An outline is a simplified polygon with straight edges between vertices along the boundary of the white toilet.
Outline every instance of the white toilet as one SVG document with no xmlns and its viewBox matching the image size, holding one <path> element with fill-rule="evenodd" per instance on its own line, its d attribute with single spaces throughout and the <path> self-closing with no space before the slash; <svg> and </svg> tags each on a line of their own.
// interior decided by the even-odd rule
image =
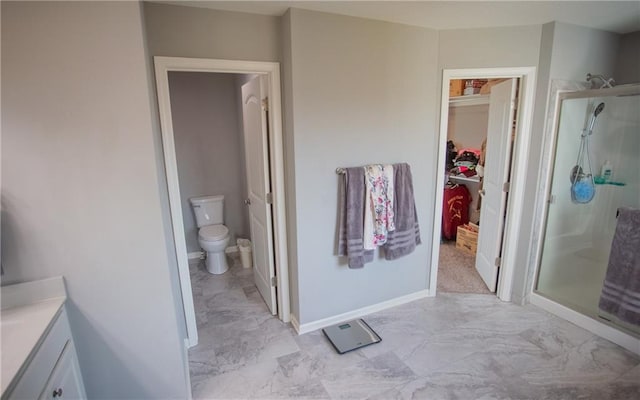
<svg viewBox="0 0 640 400">
<path fill-rule="evenodd" d="M 207 196 L 192 198 L 190 200 L 199 230 L 198 234 L 200 247 L 207 253 L 206 258 L 206 267 L 209 272 L 213 274 L 222 274 L 229 269 L 225 254 L 225 249 L 229 242 L 229 229 L 223 224 L 224 196 L 220 195 L 218 196 Z"/>
</svg>

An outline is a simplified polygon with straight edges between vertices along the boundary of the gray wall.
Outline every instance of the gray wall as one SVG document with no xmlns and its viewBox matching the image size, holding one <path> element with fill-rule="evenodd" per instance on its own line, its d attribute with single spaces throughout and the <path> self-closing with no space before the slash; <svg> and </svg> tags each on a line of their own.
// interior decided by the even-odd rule
<svg viewBox="0 0 640 400">
<path fill-rule="evenodd" d="M 621 36 L 619 50 L 617 57 L 615 72 L 614 77 L 616 80 L 617 84 L 623 84 L 636 83 L 640 82 L 640 30 L 632 33 L 626 34 Z"/>
<path fill-rule="evenodd" d="M 475 105 L 467 106 L 449 107 L 449 114 L 447 138 L 453 141 L 459 151 L 464 148 L 470 148 L 481 149 L 482 142 L 487 138 L 488 116 L 488 105 Z"/>
<path fill-rule="evenodd" d="M 479 68 L 529 66 L 537 66 L 541 31 L 541 25 L 528 26 L 453 30 L 444 30 L 440 31 L 438 63 L 440 69 L 465 68 Z"/>
<path fill-rule="evenodd" d="M 296 203 L 288 205 L 296 208 L 299 299 L 299 322 L 303 324 L 420 291 L 428 287 L 434 200 L 437 142 L 435 131 L 436 66 L 433 58 L 437 51 L 437 34 L 432 30 L 350 17 L 293 9 L 290 13 L 291 70 L 292 79 L 284 85 L 291 93 L 294 109 L 289 123 L 293 130 L 294 143 Z M 412 166 L 417 209 L 422 229 L 423 244 L 411 255 L 392 262 L 377 260 L 359 270 L 348 269 L 344 260 L 334 256 L 336 226 L 338 177 L 335 172 L 336 167 L 356 166 L 373 163 L 389 163 L 407 162 Z"/>
<path fill-rule="evenodd" d="M 291 310 L 294 315 L 298 315 L 297 244 L 297 227 L 295 211 L 295 170 L 292 128 L 293 103 L 291 99 L 291 64 L 283 62 L 283 57 L 291 57 L 291 34 L 288 13 L 282 18 L 243 13 L 239 13 L 153 3 L 143 3 L 145 25 L 149 51 L 154 56 L 173 56 L 281 62 L 281 78 L 283 89 L 282 97 L 283 103 L 284 157 L 286 188 L 288 246 Z"/>
<path fill-rule="evenodd" d="M 524 174 L 527 184 L 525 190 L 525 198 L 536 199 L 539 191 L 538 180 L 541 173 L 541 166 L 543 154 L 542 150 L 544 143 L 544 133 L 550 81 L 550 70 L 553 46 L 555 23 L 549 23 L 542 26 L 538 67 L 537 72 L 536 90 L 532 126 L 532 135 L 528 153 L 529 161 L 529 168 Z M 525 206 L 526 210 L 521 222 L 520 237 L 529 244 L 529 249 L 521 248 L 516 255 L 516 267 L 514 273 L 512 298 L 514 302 L 523 303 L 527 301 L 530 287 L 527 276 L 531 274 L 529 264 L 531 255 L 537 242 L 536 233 L 536 217 L 540 218 L 538 211 L 538 205 L 533 201 Z M 532 181 L 537 185 L 531 185 Z"/>
<path fill-rule="evenodd" d="M 538 67 L 542 32 L 542 25 L 517 27 L 459 30 L 448 30 L 440 32 L 440 49 L 438 62 L 441 69 L 446 68 L 524 67 Z M 531 235 L 531 221 L 535 210 L 532 202 L 525 202 L 516 253 L 517 262 L 515 266 L 513 300 L 520 301 L 525 295 L 523 282 L 526 275 Z M 531 154 L 540 151 L 535 147 L 541 145 L 536 137 L 541 136 L 539 132 L 534 131 L 532 140 L 528 147 Z M 537 178 L 537 161 L 529 154 L 529 172 L 533 171 Z M 535 195 L 536 181 L 527 178 L 526 190 Z"/>
<path fill-rule="evenodd" d="M 614 72 L 618 51 L 620 36 L 617 34 L 574 25 L 556 22 L 554 27 L 553 46 L 550 69 L 550 79 L 563 79 L 581 81 L 585 81 L 587 72 L 608 76 L 612 76 Z"/>
<path fill-rule="evenodd" d="M 278 61 L 285 59 L 283 80 L 290 254 L 293 280 L 293 311 L 303 324 L 427 288 L 437 160 L 436 127 L 441 68 L 452 68 L 538 65 L 540 76 L 581 80 L 587 72 L 609 73 L 611 33 L 576 34 L 581 28 L 566 26 L 542 26 L 434 32 L 430 30 L 375 21 L 291 9 L 281 24 L 280 18 L 155 4 L 144 4 L 149 55 L 160 55 Z M 2 260 L 5 271 L 3 284 L 58 275 L 66 276 L 71 320 L 89 397 L 95 398 L 183 398 L 186 392 L 180 311 L 176 310 L 175 260 L 166 235 L 169 220 L 161 166 L 155 105 L 150 106 L 148 69 L 139 6 L 131 3 L 2 3 L 2 210 Z M 411 163 L 424 244 L 412 255 L 394 262 L 376 261 L 362 270 L 350 270 L 334 256 L 337 175 L 334 167 L 400 161 Z M 535 171 L 536 145 L 532 139 L 530 171 Z M 524 244 L 530 236 L 525 223 L 520 236 Z M 574 59 L 561 61 L 563 56 L 581 48 Z M 525 210 L 523 221 L 532 220 L 532 210 Z M 534 117 L 543 118 L 546 100 Z M 596 51 L 588 43 L 599 39 Z"/>
<path fill-rule="evenodd" d="M 440 50 L 439 65 L 443 68 L 457 68 L 501 66 L 536 66 L 538 74 L 531 140 L 528 146 L 528 159 L 529 167 L 525 177 L 527 184 L 525 188 L 525 198 L 533 199 L 537 196 L 544 128 L 550 81 L 554 79 L 563 79 L 575 81 L 584 81 L 587 72 L 611 74 L 617 53 L 617 34 L 561 23 L 551 23 L 540 26 L 444 31 L 440 32 Z M 516 253 L 516 266 L 514 275 L 513 300 L 517 302 L 523 301 L 527 295 L 534 266 L 529 265 L 531 255 L 536 239 L 536 202 L 525 202 Z"/>
<path fill-rule="evenodd" d="M 145 21 L 149 50 L 152 55 L 191 57 L 262 61 L 279 61 L 281 53 L 280 17 L 188 7 L 144 2 Z"/>
<path fill-rule="evenodd" d="M 189 200 L 192 197 L 207 195 L 225 195 L 224 220 L 231 233 L 230 245 L 234 245 L 236 237 L 249 237 L 247 209 L 242 200 L 246 197 L 246 174 L 242 128 L 239 117 L 242 113 L 238 99 L 239 89 L 236 74 L 184 72 L 169 72 L 169 81 L 171 106 L 183 218 L 187 247 L 188 252 L 200 251 L 198 240 L 198 230 Z"/>
<path fill-rule="evenodd" d="M 551 81 L 562 80 L 577 82 L 585 82 L 587 73 L 602 74 L 606 76 L 613 76 L 619 44 L 619 35 L 612 33 L 564 23 L 553 22 L 543 26 L 539 67 L 539 76 L 533 125 L 533 136 L 529 153 L 529 169 L 527 173 L 527 185 L 525 197 L 536 201 L 528 202 L 524 221 L 529 222 L 521 228 L 520 241 L 526 240 L 530 248 L 528 253 L 519 251 L 517 266 L 527 266 L 527 268 L 517 268 L 514 278 L 515 285 L 514 290 L 515 301 L 527 299 L 531 287 L 535 268 L 535 253 L 543 217 L 540 212 L 542 198 L 539 198 L 538 189 L 541 185 L 543 169 L 543 156 L 542 151 L 545 132 L 545 121 L 548 116 L 548 106 Z"/>
<path fill-rule="evenodd" d="M 2 164 L 2 240 L 3 284 L 63 275 L 67 284 L 69 313 L 88 396 L 94 398 L 183 398 L 187 392 L 180 315 L 177 311 L 170 271 L 173 261 L 166 246 L 161 180 L 157 165 L 157 149 L 153 131 L 140 6 L 131 2 L 16 3 L 2 2 Z"/>
</svg>

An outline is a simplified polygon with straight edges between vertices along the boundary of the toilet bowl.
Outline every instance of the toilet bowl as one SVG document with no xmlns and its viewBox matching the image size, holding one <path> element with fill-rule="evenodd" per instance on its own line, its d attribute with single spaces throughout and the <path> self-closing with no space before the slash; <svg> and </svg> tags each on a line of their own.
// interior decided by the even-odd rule
<svg viewBox="0 0 640 400">
<path fill-rule="evenodd" d="M 213 274 L 221 274 L 227 271 L 229 267 L 226 259 L 225 250 L 229 242 L 230 237 L 228 228 L 222 224 L 218 224 L 214 225 L 210 225 L 200 228 L 198 234 L 198 241 L 200 246 L 206 253 L 206 269 Z"/>
<path fill-rule="evenodd" d="M 220 195 L 196 197 L 190 199 L 196 222 L 198 229 L 198 242 L 203 251 L 206 252 L 206 267 L 207 271 L 213 274 L 221 274 L 228 270 L 228 266 L 225 254 L 225 249 L 229 242 L 230 233 L 228 229 L 224 224 L 224 196 Z"/>
</svg>

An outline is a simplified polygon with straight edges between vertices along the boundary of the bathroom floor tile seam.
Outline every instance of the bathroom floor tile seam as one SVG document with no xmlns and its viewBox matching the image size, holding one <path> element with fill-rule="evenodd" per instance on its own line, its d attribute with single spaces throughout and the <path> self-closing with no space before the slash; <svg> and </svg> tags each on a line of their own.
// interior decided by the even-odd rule
<svg viewBox="0 0 640 400">
<path fill-rule="evenodd" d="M 271 315 L 253 284 L 252 270 L 242 268 L 236 255 L 229 258 L 231 269 L 224 274 L 216 276 L 208 274 L 202 265 L 191 267 L 200 343 L 189 351 L 193 398 L 227 399 L 264 398 L 304 398 L 331 399 L 354 398 L 390 399 L 399 398 L 502 398 L 507 399 L 640 398 L 640 357 L 531 305 L 523 306 L 502 302 L 492 295 L 447 293 L 409 303 L 363 317 L 384 340 L 380 343 L 339 356 L 320 330 L 298 336 L 291 326 Z"/>
</svg>

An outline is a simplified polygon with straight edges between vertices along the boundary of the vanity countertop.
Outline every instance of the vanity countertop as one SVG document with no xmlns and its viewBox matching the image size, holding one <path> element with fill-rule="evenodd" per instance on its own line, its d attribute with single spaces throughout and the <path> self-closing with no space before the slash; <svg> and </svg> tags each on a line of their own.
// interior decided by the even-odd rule
<svg viewBox="0 0 640 400">
<path fill-rule="evenodd" d="M 5 286 L 0 289 L 2 304 L 0 312 L 1 360 L 0 382 L 2 395 L 11 386 L 15 378 L 20 375 L 46 335 L 62 308 L 66 299 L 66 293 L 62 277 L 41 280 Z"/>
</svg>

